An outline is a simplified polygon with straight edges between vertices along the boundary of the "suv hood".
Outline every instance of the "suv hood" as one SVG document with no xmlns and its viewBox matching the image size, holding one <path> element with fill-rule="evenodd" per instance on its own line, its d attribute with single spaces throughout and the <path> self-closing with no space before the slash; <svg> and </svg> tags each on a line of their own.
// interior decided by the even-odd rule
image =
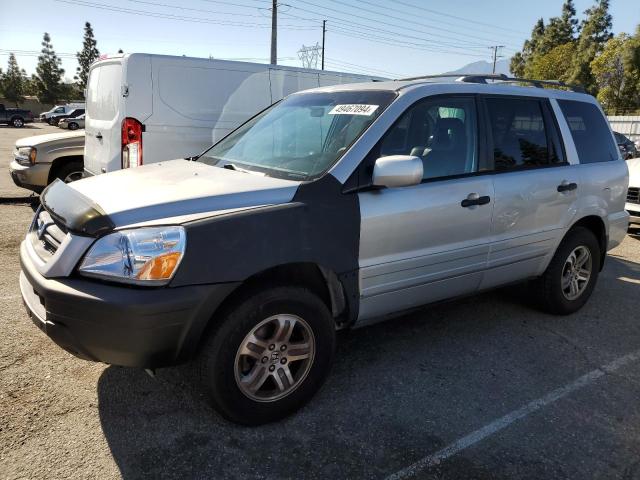
<svg viewBox="0 0 640 480">
<path fill-rule="evenodd" d="M 98 206 L 111 220 L 116 228 L 133 225 L 179 223 L 252 207 L 280 204 L 290 202 L 301 182 L 281 179 L 215 167 L 187 160 L 173 160 L 86 178 L 67 185 Z"/>
<path fill-rule="evenodd" d="M 629 187 L 640 187 L 640 158 L 635 158 L 626 161 L 628 167 L 629 173 Z"/>
<path fill-rule="evenodd" d="M 83 145 L 85 134 L 83 130 L 78 132 L 68 132 L 48 134 L 34 136 L 18 139 L 15 144 L 16 147 L 25 147 L 29 146 L 36 147 L 43 144 L 59 143 L 68 146 Z"/>
</svg>

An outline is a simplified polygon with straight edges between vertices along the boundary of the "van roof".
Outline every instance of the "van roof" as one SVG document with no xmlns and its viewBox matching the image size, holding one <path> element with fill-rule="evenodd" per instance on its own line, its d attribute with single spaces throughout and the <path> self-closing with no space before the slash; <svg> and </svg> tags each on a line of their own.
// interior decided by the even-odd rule
<svg viewBox="0 0 640 480">
<path fill-rule="evenodd" d="M 226 64 L 230 66 L 236 66 L 240 65 L 253 66 L 263 68 L 267 67 L 275 69 L 303 72 L 310 72 L 324 74 L 347 75 L 354 78 L 373 79 L 377 81 L 386 80 L 386 78 L 377 76 L 329 70 L 308 69 L 300 67 L 281 65 L 275 65 L 262 63 L 210 58 L 182 56 L 143 53 L 128 53 L 126 54 L 117 54 L 109 55 L 99 59 L 90 66 L 92 68 L 106 62 L 112 62 L 117 59 L 121 59 L 125 61 L 138 57 L 152 57 L 155 59 L 164 59 L 174 61 L 193 61 Z"/>
</svg>

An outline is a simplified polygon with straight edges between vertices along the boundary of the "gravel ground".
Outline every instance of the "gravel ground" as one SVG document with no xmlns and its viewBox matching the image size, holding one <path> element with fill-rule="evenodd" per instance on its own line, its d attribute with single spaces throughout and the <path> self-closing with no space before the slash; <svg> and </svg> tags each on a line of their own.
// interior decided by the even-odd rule
<svg viewBox="0 0 640 480">
<path fill-rule="evenodd" d="M 181 369 L 162 370 L 154 380 L 139 370 L 105 366 L 79 360 L 59 349 L 29 321 L 20 302 L 17 278 L 19 271 L 18 246 L 33 213 L 28 206 L 0 205 L 0 335 L 0 479 L 110 478 L 384 478 L 418 462 L 414 477 L 447 479 L 640 478 L 640 356 L 617 360 L 640 349 L 640 325 L 638 318 L 640 283 L 640 236 L 637 230 L 611 253 L 593 296 L 582 312 L 561 318 L 541 314 L 528 304 L 526 287 L 515 287 L 435 306 L 377 326 L 340 333 L 336 365 L 323 391 L 299 413 L 281 422 L 255 429 L 231 425 L 209 409 L 203 397 L 181 381 Z M 495 431 L 495 421 L 563 387 L 566 393 L 534 410 Z M 476 431 L 455 454 L 439 462 L 420 461 Z M 592 379 L 565 390 L 585 374 Z M 599 368 L 614 361 L 617 368 Z"/>
</svg>

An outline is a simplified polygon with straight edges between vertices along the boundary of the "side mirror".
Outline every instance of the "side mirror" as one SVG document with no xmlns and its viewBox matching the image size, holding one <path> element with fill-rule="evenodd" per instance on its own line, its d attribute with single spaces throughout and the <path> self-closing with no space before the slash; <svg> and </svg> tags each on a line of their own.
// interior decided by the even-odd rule
<svg viewBox="0 0 640 480">
<path fill-rule="evenodd" d="M 420 157 L 403 155 L 395 155 L 378 158 L 375 162 L 372 181 L 374 186 L 393 187 L 403 187 L 415 185 L 421 183 L 423 175 L 423 163 Z"/>
</svg>

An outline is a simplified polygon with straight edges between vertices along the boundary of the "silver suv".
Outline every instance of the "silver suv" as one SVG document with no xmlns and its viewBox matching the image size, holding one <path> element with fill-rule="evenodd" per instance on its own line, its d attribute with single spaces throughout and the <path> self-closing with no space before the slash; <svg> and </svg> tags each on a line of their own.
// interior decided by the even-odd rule
<svg viewBox="0 0 640 480">
<path fill-rule="evenodd" d="M 595 287 L 607 251 L 622 242 L 630 218 L 625 210 L 628 172 L 603 113 L 593 97 L 571 91 L 514 85 L 513 78 L 487 84 L 485 77 L 466 77 L 437 83 L 431 78 L 321 88 L 294 94 L 254 117 L 201 155 L 111 173 L 66 184 L 57 180 L 41 194 L 42 205 L 21 248 L 20 289 L 33 321 L 59 345 L 83 359 L 153 369 L 191 360 L 216 409 L 234 422 L 256 424 L 280 419 L 308 401 L 323 383 L 332 365 L 336 330 L 371 324 L 432 302 L 454 298 L 514 282 L 532 279 L 542 309 L 563 316 L 583 307 Z"/>
</svg>

